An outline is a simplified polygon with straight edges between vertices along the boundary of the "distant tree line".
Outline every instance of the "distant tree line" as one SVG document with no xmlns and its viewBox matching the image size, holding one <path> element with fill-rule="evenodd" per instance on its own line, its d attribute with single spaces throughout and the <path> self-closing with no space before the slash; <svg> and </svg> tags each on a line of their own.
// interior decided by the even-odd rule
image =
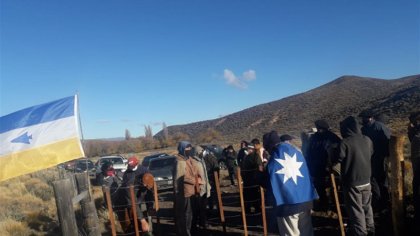
<svg viewBox="0 0 420 236">
<path fill-rule="evenodd" d="M 182 132 L 177 132 L 173 134 L 169 134 L 168 129 L 165 123 L 163 123 L 163 133 L 164 135 L 158 138 L 154 138 L 152 134 L 152 130 L 150 126 L 145 126 L 145 136 L 133 138 L 127 128 L 125 131 L 125 139 L 117 141 L 105 140 L 85 140 L 83 143 L 84 150 L 87 157 L 92 157 L 116 154 L 137 153 L 148 150 L 157 149 L 176 146 L 179 141 L 188 140 L 197 143 L 209 143 L 221 141 L 221 136 L 219 132 L 211 128 L 201 133 L 196 137 L 191 138 L 189 135 Z"/>
</svg>

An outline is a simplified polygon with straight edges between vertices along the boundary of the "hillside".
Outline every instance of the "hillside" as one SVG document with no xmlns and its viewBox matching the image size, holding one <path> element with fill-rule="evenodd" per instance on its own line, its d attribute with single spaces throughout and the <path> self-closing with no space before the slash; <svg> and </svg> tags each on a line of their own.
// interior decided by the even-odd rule
<svg viewBox="0 0 420 236">
<path fill-rule="evenodd" d="M 349 115 L 357 115 L 364 110 L 370 110 L 377 114 L 383 114 L 390 119 L 388 121 L 395 133 L 404 132 L 406 127 L 408 114 L 415 110 L 420 110 L 420 75 L 415 75 L 398 79 L 388 80 L 351 76 L 344 76 L 312 90 L 275 101 L 255 106 L 217 119 L 202 121 L 184 125 L 168 126 L 169 135 L 179 132 L 188 134 L 192 139 L 205 130 L 212 128 L 220 132 L 224 140 L 219 141 L 237 142 L 242 139 L 250 139 L 254 137 L 261 137 L 263 133 L 274 129 L 281 133 L 288 133 L 298 136 L 301 131 L 311 128 L 315 120 L 322 118 L 327 120 L 333 129 L 337 130 L 339 121 Z M 162 136 L 162 130 L 154 136 L 158 138 Z"/>
</svg>

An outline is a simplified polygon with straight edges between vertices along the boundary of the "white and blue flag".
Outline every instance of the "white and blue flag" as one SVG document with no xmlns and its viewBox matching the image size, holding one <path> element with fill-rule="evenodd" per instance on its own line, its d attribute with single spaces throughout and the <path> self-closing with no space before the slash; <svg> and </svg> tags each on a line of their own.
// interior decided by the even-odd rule
<svg viewBox="0 0 420 236">
<path fill-rule="evenodd" d="M 0 181 L 4 180 L 50 167 L 66 161 L 85 156 L 84 155 L 79 136 L 79 129 L 77 115 L 77 96 L 72 96 L 66 98 L 28 108 L 0 117 Z"/>
<path fill-rule="evenodd" d="M 301 152 L 294 146 L 288 143 L 280 143 L 272 155 L 267 165 L 267 167 L 269 174 L 272 191 L 276 201 L 276 205 L 293 204 L 301 203 L 311 201 L 318 198 L 316 191 L 312 183 L 306 163 L 306 162 Z"/>
</svg>

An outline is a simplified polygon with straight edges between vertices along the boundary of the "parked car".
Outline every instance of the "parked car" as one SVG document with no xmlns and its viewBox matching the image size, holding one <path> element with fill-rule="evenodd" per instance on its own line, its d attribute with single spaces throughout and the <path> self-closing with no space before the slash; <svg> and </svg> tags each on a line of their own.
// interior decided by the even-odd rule
<svg viewBox="0 0 420 236">
<path fill-rule="evenodd" d="M 102 171 L 101 169 L 102 165 L 106 162 L 108 162 L 112 163 L 113 167 L 116 172 L 117 175 L 121 177 L 126 170 L 127 168 L 127 164 L 128 160 L 123 157 L 118 155 L 115 155 L 111 156 L 106 156 L 100 157 L 100 159 L 96 162 L 95 167 L 96 165 L 96 175 L 97 179 L 98 179 Z"/>
<path fill-rule="evenodd" d="M 142 166 L 146 167 L 146 169 L 149 165 L 151 160 L 156 158 L 168 156 L 170 155 L 166 153 L 157 153 L 155 154 L 154 154 L 144 157 L 142 162 Z"/>
<path fill-rule="evenodd" d="M 74 169 L 75 160 L 70 160 L 72 161 L 68 161 L 64 163 L 63 162 L 64 169 L 69 171 L 73 171 Z"/>
<path fill-rule="evenodd" d="M 168 189 L 173 187 L 173 171 L 176 158 L 175 156 L 162 156 L 164 157 L 153 158 L 150 162 L 148 168 L 148 169 L 154 177 L 157 186 L 159 190 L 164 189 Z"/>
<path fill-rule="evenodd" d="M 74 160 L 73 170 L 75 173 L 79 173 L 88 172 L 89 174 L 89 176 L 95 176 L 96 174 L 96 169 L 94 164 L 91 160 L 85 159 L 79 159 L 75 161 Z"/>
</svg>

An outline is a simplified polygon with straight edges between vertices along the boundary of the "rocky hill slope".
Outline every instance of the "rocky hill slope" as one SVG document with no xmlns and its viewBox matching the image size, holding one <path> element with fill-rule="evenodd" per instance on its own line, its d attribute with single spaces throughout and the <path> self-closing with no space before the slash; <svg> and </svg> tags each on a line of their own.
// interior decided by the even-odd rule
<svg viewBox="0 0 420 236">
<path fill-rule="evenodd" d="M 387 117 L 386 123 L 393 129 L 394 133 L 400 133 L 405 132 L 408 116 L 411 111 L 420 110 L 420 75 L 415 75 L 393 80 L 387 80 L 354 76 L 343 76 L 333 81 L 312 90 L 275 101 L 259 105 L 216 119 L 192 123 L 184 125 L 177 125 L 168 127 L 169 134 L 180 132 L 188 134 L 193 139 L 201 132 L 210 128 L 218 131 L 223 138 L 222 142 L 236 142 L 242 139 L 261 138 L 263 133 L 274 129 L 281 133 L 287 133 L 298 136 L 300 132 L 313 127 L 313 122 L 317 119 L 325 119 L 329 122 L 333 129 L 338 130 L 339 121 L 349 115 L 357 115 L 364 110 L 369 110 Z M 157 138 L 162 137 L 162 131 L 156 134 Z"/>
</svg>

